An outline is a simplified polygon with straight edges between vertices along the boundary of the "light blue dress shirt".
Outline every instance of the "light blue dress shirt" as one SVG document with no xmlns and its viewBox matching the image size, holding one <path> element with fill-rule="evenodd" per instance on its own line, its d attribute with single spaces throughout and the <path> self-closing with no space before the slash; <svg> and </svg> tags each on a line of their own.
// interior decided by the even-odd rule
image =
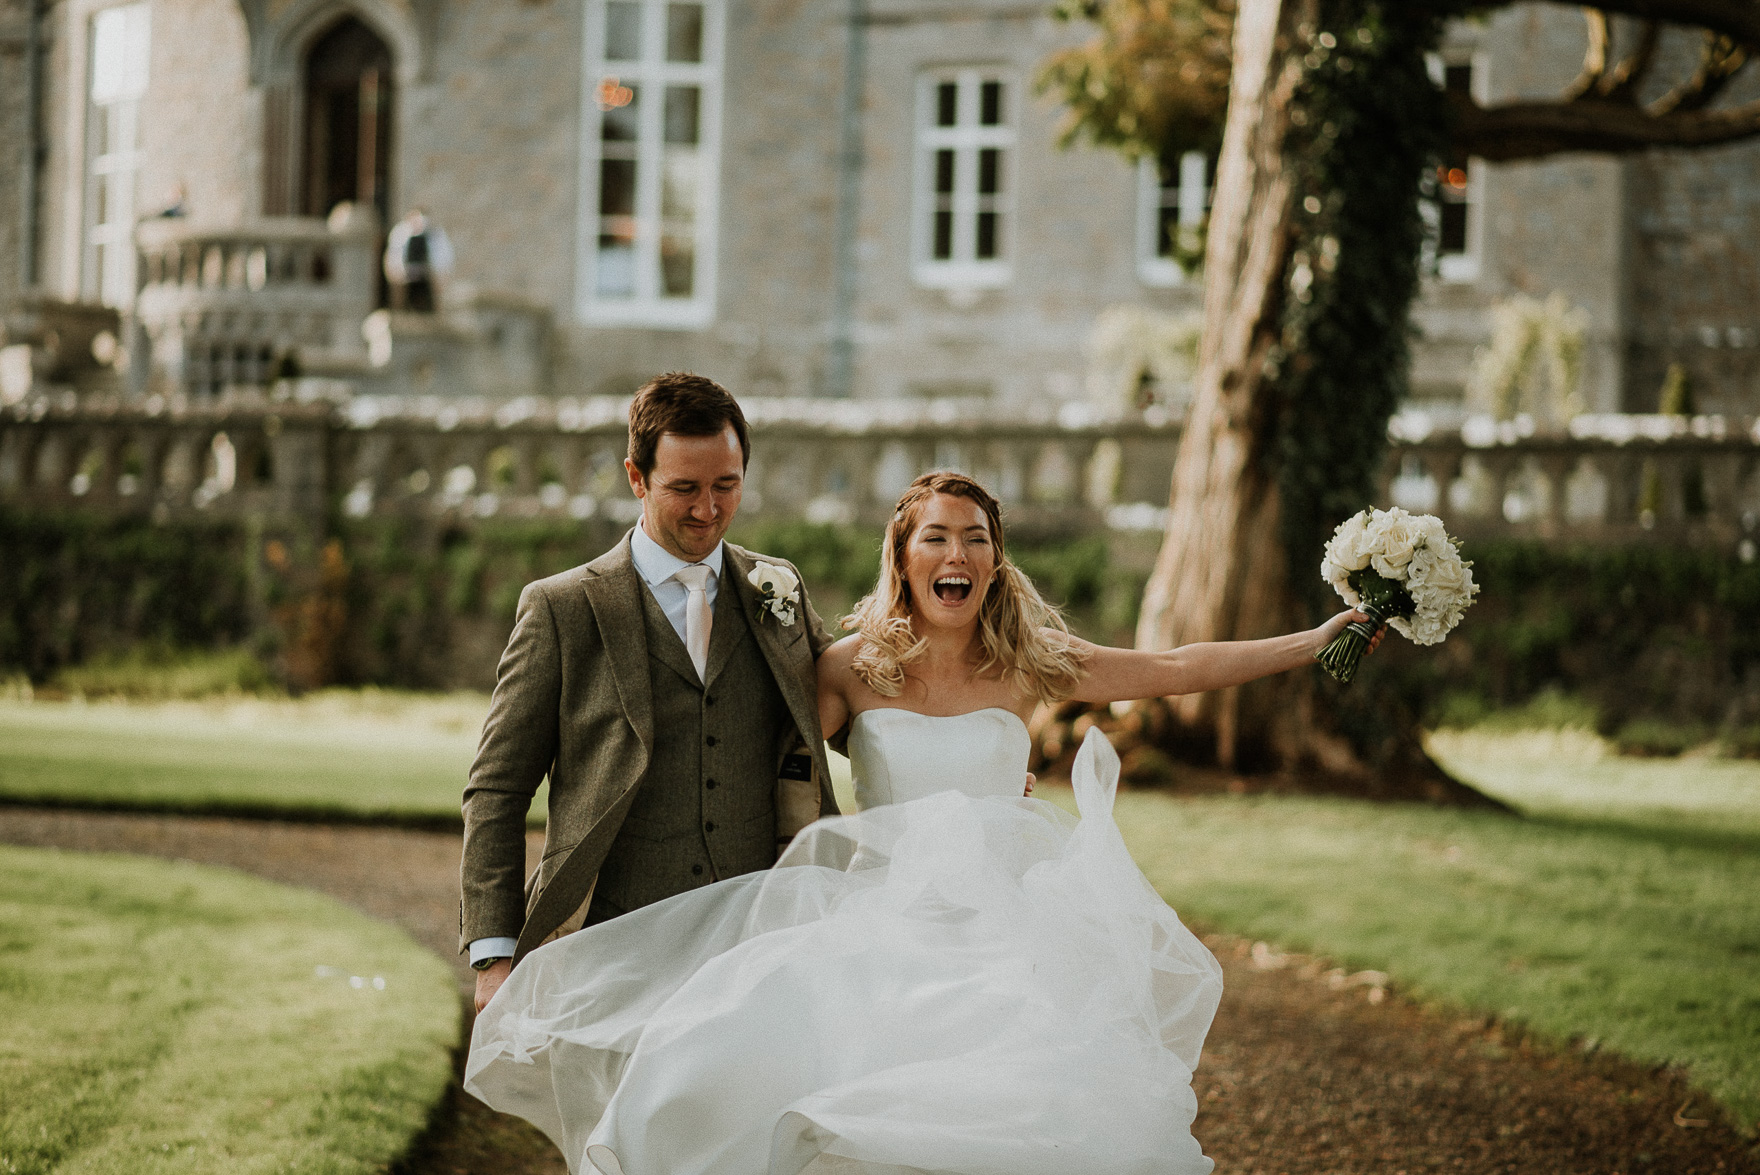
<svg viewBox="0 0 1760 1175">
<path fill-rule="evenodd" d="M 630 543 L 632 562 L 682 641 L 686 641 L 686 611 L 688 592 L 682 583 L 672 578 L 678 570 L 690 564 L 663 549 L 639 524 L 632 530 Z M 485 958 L 513 957 L 518 941 L 510 937 L 494 937 L 475 940 L 469 946 L 470 962 L 475 963 Z M 701 562 L 712 570 L 704 591 L 712 614 L 717 599 L 719 578 L 722 570 L 724 544 L 719 543 Z"/>
</svg>

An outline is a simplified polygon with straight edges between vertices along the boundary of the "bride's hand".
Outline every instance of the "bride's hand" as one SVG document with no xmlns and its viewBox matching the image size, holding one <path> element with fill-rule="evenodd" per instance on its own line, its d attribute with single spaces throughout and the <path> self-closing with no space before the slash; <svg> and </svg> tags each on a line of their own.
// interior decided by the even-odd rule
<svg viewBox="0 0 1760 1175">
<path fill-rule="evenodd" d="M 1023 795 L 1027 797 L 1031 797 L 1036 779 L 1035 773 L 1028 772 L 1026 776 L 1025 788 Z"/>
<path fill-rule="evenodd" d="M 1369 623 L 1370 617 L 1363 612 L 1353 609 L 1348 609 L 1331 618 L 1315 630 L 1316 638 L 1316 651 L 1323 648 L 1340 635 L 1347 625 L 1358 622 Z M 1384 637 L 1386 629 L 1385 623 L 1377 629 L 1369 644 L 1368 653 L 1373 653 Z"/>
</svg>

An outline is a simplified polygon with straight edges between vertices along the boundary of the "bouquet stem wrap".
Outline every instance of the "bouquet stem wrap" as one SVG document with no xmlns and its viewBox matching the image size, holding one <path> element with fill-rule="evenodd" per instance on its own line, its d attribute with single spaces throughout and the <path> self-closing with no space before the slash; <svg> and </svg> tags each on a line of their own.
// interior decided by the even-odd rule
<svg viewBox="0 0 1760 1175">
<path fill-rule="evenodd" d="M 1391 616 L 1393 609 L 1389 604 L 1374 604 L 1365 602 L 1358 605 L 1358 610 L 1370 617 L 1370 622 L 1353 621 L 1341 633 L 1314 656 L 1333 678 L 1343 684 L 1350 683 L 1375 634 Z"/>
</svg>

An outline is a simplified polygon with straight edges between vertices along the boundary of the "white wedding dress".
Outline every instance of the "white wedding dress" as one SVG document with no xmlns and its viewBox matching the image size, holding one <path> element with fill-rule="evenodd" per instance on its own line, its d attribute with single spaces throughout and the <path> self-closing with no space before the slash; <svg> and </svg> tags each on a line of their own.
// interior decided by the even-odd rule
<svg viewBox="0 0 1760 1175">
<path fill-rule="evenodd" d="M 949 718 L 883 708 L 856 716 L 849 741 L 860 813 L 821 820 L 797 837 L 776 868 L 691 891 L 552 942 L 525 959 L 475 1022 L 464 1087 L 493 1107 L 532 1120 L 562 1149 L 572 1171 L 656 1175 L 1198 1175 L 1212 1169 L 1189 1130 L 1197 1109 L 1190 1078 L 1221 993 L 1221 968 L 1136 869 L 1110 816 L 1119 762 L 1102 735 L 1090 733 L 1073 768 L 1080 821 L 1047 802 L 1021 798 L 1030 738 L 1014 713 L 994 708 Z"/>
</svg>

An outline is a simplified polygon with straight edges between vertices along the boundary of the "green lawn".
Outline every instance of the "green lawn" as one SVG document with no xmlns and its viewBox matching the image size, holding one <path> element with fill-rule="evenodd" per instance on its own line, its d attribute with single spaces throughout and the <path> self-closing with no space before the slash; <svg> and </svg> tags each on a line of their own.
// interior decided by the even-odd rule
<svg viewBox="0 0 1760 1175">
<path fill-rule="evenodd" d="M 1590 1037 L 1637 1060 L 1681 1062 L 1746 1125 L 1760 1119 L 1760 764 L 1702 758 L 1623 760 L 1586 732 L 1547 732 L 1454 732 L 1433 736 L 1432 748 L 1453 770 L 1523 810 L 1526 818 L 1314 799 L 1220 798 L 1184 800 L 1146 790 L 1121 795 L 1118 819 L 1147 874 L 1183 915 L 1205 925 L 1332 957 L 1347 966 L 1387 970 L 1406 991 L 1447 1004 L 1500 1014 L 1559 1040 Z M 436 699 L 366 692 L 303 699 L 145 705 L 0 703 L 0 795 L 170 807 L 295 808 L 310 812 L 452 816 L 486 701 L 480 695 Z M 848 773 L 835 755 L 840 797 L 848 802 Z M 1068 791 L 1049 787 L 1039 794 L 1068 803 Z"/>
<path fill-rule="evenodd" d="M 426 696 L 373 691 L 333 691 L 298 700 L 239 698 L 148 704 L 116 702 L 76 703 L 0 701 L 0 799 L 207 812 L 289 811 L 311 816 L 380 817 L 457 820 L 462 790 L 488 701 L 481 695 Z M 540 792 L 532 820 L 541 826 L 545 800 Z"/>
<path fill-rule="evenodd" d="M 1261 798 L 1180 799 L 1148 791 L 1122 793 L 1116 815 L 1134 854 L 1160 892 L 1187 918 L 1204 925 L 1331 957 L 1346 967 L 1385 969 L 1402 988 L 1422 999 L 1498 1014 L 1561 1042 L 1586 1037 L 1636 1060 L 1680 1063 L 1747 1128 L 1760 1117 L 1760 763 L 1599 759 L 1578 743 L 1575 757 L 1539 755 L 1536 743 L 1486 738 L 1436 743 L 1449 765 L 1535 815 L 1529 818 L 1321 799 Z M 1046 794 L 1067 803 L 1069 792 L 1050 788 Z"/>
<path fill-rule="evenodd" d="M 0 1108 L 0 1171 L 10 1175 L 242 1175 L 290 1172 L 335 1175 L 380 1171 L 402 1154 L 448 1086 L 459 1013 L 455 980 L 447 966 L 401 933 L 320 896 L 218 869 L 138 858 L 0 847 Z"/>
<path fill-rule="evenodd" d="M 1460 777 L 1534 817 L 1575 823 L 1674 831 L 1690 839 L 1695 832 L 1707 840 L 1731 840 L 1736 846 L 1760 844 L 1760 761 L 1715 758 L 1705 754 L 1653 759 L 1622 757 L 1613 753 L 1605 741 L 1586 731 L 1565 729 L 1518 732 L 1446 731 L 1430 736 L 1430 749 Z"/>
</svg>

